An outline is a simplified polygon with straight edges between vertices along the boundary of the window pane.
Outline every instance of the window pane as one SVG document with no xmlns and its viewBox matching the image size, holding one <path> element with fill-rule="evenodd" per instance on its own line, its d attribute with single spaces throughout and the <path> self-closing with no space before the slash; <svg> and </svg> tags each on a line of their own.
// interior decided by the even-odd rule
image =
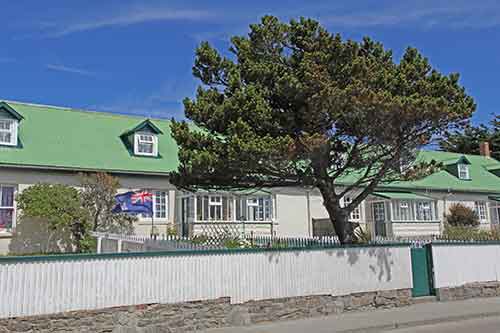
<svg viewBox="0 0 500 333">
<path fill-rule="evenodd" d="M 13 209 L 0 209 L 0 231 L 7 229 L 8 230 L 12 228 L 13 214 Z"/>
<path fill-rule="evenodd" d="M 203 197 L 201 196 L 196 196 L 196 212 L 197 220 L 203 221 Z"/>
<path fill-rule="evenodd" d="M 232 219 L 232 197 L 224 197 L 222 200 L 223 220 L 226 221 L 231 221 Z"/>
<path fill-rule="evenodd" d="M 153 152 L 153 144 L 151 143 L 139 143 L 138 147 L 138 151 L 141 153 L 145 153 L 152 154 Z"/>
<path fill-rule="evenodd" d="M 0 192 L 1 190 L 0 196 L 1 200 L 0 203 L 0 207 L 5 207 L 3 208 L 10 207 L 14 208 L 14 187 L 6 186 L 2 186 L 4 187 L 0 187 Z"/>
<path fill-rule="evenodd" d="M 13 121 L 9 120 L 0 120 L 0 130 L 10 131 Z"/>
<path fill-rule="evenodd" d="M 481 221 L 482 219 L 483 221 L 487 219 L 486 212 L 486 203 L 483 201 L 476 201 L 475 204 L 475 211 Z"/>
<path fill-rule="evenodd" d="M 433 219 L 433 208 L 432 210 L 433 204 L 432 206 L 430 202 L 417 202 L 417 219 L 420 220 L 425 221 L 429 221 Z"/>
<path fill-rule="evenodd" d="M 166 218 L 167 216 L 167 208 L 166 203 L 167 199 L 167 195 L 165 191 L 156 191 L 155 193 L 154 210 L 156 219 L 157 218 Z"/>
<path fill-rule="evenodd" d="M 3 143 L 11 143 L 12 135 L 10 132 L 1 132 L 0 130 L 0 142 Z"/>
<path fill-rule="evenodd" d="M 272 218 L 272 199 L 269 197 L 268 196 L 265 200 L 264 205 L 265 203 L 265 219 L 267 220 L 271 220 Z"/>
<path fill-rule="evenodd" d="M 248 197 L 244 199 L 240 200 L 242 214 L 247 214 L 243 218 L 239 215 L 242 220 L 253 221 L 263 221 L 272 219 L 272 198 L 269 196 L 264 196 L 260 197 Z"/>
<path fill-rule="evenodd" d="M 153 142 L 153 137 L 150 135 L 140 135 L 140 140 L 146 142 Z"/>
<path fill-rule="evenodd" d="M 208 200 L 208 196 L 203 196 L 203 211 L 202 220 L 209 220 L 209 213 L 208 208 L 209 210 Z"/>
<path fill-rule="evenodd" d="M 238 220 L 244 221 L 248 220 L 247 204 L 247 200 L 246 198 L 242 198 L 239 200 L 239 204 L 238 206 L 240 207 L 239 212 L 238 216 L 237 214 Z"/>
<path fill-rule="evenodd" d="M 461 179 L 468 179 L 469 177 L 468 166 L 464 164 L 460 164 L 458 165 L 459 177 Z"/>
</svg>

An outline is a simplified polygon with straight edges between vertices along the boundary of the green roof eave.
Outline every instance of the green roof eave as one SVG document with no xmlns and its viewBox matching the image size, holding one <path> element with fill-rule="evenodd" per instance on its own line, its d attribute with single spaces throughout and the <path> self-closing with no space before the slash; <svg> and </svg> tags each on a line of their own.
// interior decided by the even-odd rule
<svg viewBox="0 0 500 333">
<path fill-rule="evenodd" d="M 236 195 L 243 195 L 247 196 L 252 195 L 268 195 L 273 193 L 269 190 L 265 189 L 255 189 L 257 188 L 251 189 L 232 189 L 234 190 L 228 189 L 207 189 L 199 188 L 195 190 L 195 193 L 206 194 L 215 194 L 226 193 Z"/>
<path fill-rule="evenodd" d="M 172 171 L 164 171 L 130 170 L 125 169 L 103 168 L 92 168 L 73 166 L 42 165 L 14 163 L 5 163 L 1 162 L 0 167 L 13 168 L 25 169 L 42 170 L 52 170 L 74 172 L 105 172 L 121 174 L 137 175 L 160 176 L 169 177 L 171 172 Z"/>
<path fill-rule="evenodd" d="M 500 170 L 500 165 L 498 164 L 495 165 L 485 166 L 486 170 L 493 172 L 494 171 Z"/>
<path fill-rule="evenodd" d="M 138 132 L 148 127 L 156 134 L 163 134 L 163 133 L 150 119 L 146 119 L 146 120 L 142 122 L 133 128 L 129 130 L 128 130 L 120 135 L 122 137 Z"/>
<path fill-rule="evenodd" d="M 430 198 L 428 197 L 409 192 L 390 192 L 386 191 L 388 192 L 373 192 L 372 195 L 380 197 L 385 199 L 404 200 L 429 200 Z"/>
<path fill-rule="evenodd" d="M 500 195 L 495 195 L 497 196 L 493 195 L 495 196 L 489 196 L 489 198 L 490 200 L 500 202 Z"/>
<path fill-rule="evenodd" d="M 3 101 L 1 101 L 0 104 L 0 109 L 2 109 L 8 113 L 13 117 L 19 121 L 20 121 L 25 118 L 7 103 Z"/>
</svg>

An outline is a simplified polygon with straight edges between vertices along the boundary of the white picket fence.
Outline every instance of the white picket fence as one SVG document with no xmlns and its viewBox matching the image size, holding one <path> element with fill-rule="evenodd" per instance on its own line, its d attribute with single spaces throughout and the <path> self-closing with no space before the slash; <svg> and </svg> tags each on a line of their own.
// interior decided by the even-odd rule
<svg viewBox="0 0 500 333">
<path fill-rule="evenodd" d="M 406 246 L 381 246 L 323 249 L 283 250 L 233 250 L 136 254 L 130 253 L 7 258 L 0 258 L 0 318 L 48 314 L 74 310 L 88 310 L 137 304 L 160 303 L 172 303 L 230 297 L 233 303 L 266 299 L 312 295 L 337 295 L 382 290 L 407 289 L 412 287 L 410 249 Z"/>
</svg>

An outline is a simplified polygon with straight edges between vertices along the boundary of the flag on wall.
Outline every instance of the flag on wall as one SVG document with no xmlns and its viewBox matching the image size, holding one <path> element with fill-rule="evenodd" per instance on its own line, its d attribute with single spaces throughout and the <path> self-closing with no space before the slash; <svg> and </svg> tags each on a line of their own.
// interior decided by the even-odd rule
<svg viewBox="0 0 500 333">
<path fill-rule="evenodd" d="M 153 194 L 149 192 L 144 190 L 138 191 L 131 191 L 115 196 L 115 199 L 117 203 L 112 212 L 118 213 L 145 214 L 151 216 L 153 212 Z"/>
</svg>

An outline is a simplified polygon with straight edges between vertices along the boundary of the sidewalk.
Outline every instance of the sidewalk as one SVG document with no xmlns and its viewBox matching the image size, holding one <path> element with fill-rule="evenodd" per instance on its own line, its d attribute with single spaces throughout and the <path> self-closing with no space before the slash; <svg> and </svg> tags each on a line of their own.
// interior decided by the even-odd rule
<svg viewBox="0 0 500 333">
<path fill-rule="evenodd" d="M 342 332 L 346 333 L 369 332 L 378 332 L 398 328 L 412 327 L 447 322 L 453 322 L 475 318 L 500 317 L 500 298 L 484 298 L 461 301 L 449 302 L 436 302 L 417 304 L 408 307 L 360 312 L 354 312 L 338 315 L 291 321 L 277 322 L 246 327 L 236 327 L 207 330 L 207 333 L 247 332 L 252 333 L 298 333 L 306 332 L 323 333 Z"/>
</svg>

